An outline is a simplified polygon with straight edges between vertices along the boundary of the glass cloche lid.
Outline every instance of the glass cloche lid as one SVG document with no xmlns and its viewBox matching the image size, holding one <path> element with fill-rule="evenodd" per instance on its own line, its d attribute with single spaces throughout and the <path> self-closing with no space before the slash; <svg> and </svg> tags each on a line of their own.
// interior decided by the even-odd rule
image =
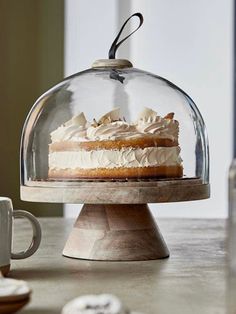
<svg viewBox="0 0 236 314">
<path fill-rule="evenodd" d="M 23 129 L 21 147 L 21 186 L 38 186 L 43 183 L 50 184 L 55 187 L 80 184 L 85 181 L 143 181 L 147 180 L 160 181 L 186 180 L 187 179 L 196 180 L 201 184 L 208 184 L 209 178 L 209 168 L 208 141 L 204 121 L 197 107 L 191 98 L 178 87 L 169 81 L 159 76 L 133 67 L 128 60 L 115 59 L 115 53 L 121 42 L 117 43 L 120 35 L 128 19 L 113 43 L 109 55 L 109 59 L 95 61 L 91 68 L 68 77 L 41 96 L 34 104 L 27 118 Z M 140 27 L 142 23 L 142 17 L 139 13 L 132 15 L 140 18 Z"/>
</svg>

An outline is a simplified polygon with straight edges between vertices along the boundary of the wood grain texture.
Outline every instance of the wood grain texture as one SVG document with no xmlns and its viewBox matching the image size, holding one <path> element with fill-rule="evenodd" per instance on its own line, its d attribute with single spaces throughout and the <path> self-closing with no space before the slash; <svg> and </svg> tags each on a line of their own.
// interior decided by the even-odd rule
<svg viewBox="0 0 236 314">
<path fill-rule="evenodd" d="M 210 194 L 210 185 L 202 183 L 201 179 L 194 179 L 151 180 L 149 181 L 131 181 L 123 182 L 75 181 L 66 181 L 62 182 L 54 181 L 35 181 L 27 182 L 27 186 L 21 186 L 21 199 L 26 201 L 41 202 L 75 203 L 98 204 L 137 204 L 154 203 L 171 202 L 196 200 L 209 198 Z"/>
<path fill-rule="evenodd" d="M 5 276 L 9 273 L 10 269 L 10 264 L 8 265 L 0 266 L 0 278 L 2 273 L 3 276 Z"/>
<path fill-rule="evenodd" d="M 133 67 L 132 63 L 128 60 L 124 59 L 99 59 L 95 61 L 94 61 L 92 65 L 92 68 L 98 69 L 101 68 L 129 68 Z"/>
<path fill-rule="evenodd" d="M 22 300 L 15 302 L 8 302 L 10 303 L 4 302 L 0 302 L 0 314 L 10 314 L 17 312 L 22 308 L 30 301 L 29 297 Z"/>
<path fill-rule="evenodd" d="M 148 260 L 169 257 L 169 252 L 157 225 L 154 220 L 147 205 L 146 204 L 124 205 L 107 205 L 90 204 L 84 205 L 64 248 L 63 255 L 69 257 L 94 260 L 118 261 L 139 260 Z"/>
<path fill-rule="evenodd" d="M 14 303 L 22 301 L 26 301 L 25 300 L 30 298 L 32 291 L 30 290 L 29 292 L 21 294 L 12 295 L 4 296 L 0 296 L 0 304 L 5 303 L 5 304 L 8 303 Z"/>
</svg>

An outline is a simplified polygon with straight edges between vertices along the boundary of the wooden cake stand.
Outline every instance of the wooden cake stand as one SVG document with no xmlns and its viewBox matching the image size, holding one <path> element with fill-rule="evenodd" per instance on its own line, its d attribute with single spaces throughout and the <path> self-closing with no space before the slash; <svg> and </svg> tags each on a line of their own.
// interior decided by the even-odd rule
<svg viewBox="0 0 236 314">
<path fill-rule="evenodd" d="M 63 251 L 63 255 L 68 257 L 93 260 L 119 261 L 132 260 L 145 260 L 165 258 L 169 256 L 169 251 L 158 227 L 149 209 L 147 203 L 154 203 L 186 201 L 205 199 L 209 197 L 210 193 L 210 189 L 209 184 L 203 184 L 201 179 L 194 178 L 192 179 L 184 179 L 116 182 L 114 181 L 109 182 L 89 181 L 78 182 L 28 181 L 26 186 L 21 186 L 21 199 L 27 201 L 46 202 L 79 203 L 84 205 L 76 221 Z"/>
</svg>

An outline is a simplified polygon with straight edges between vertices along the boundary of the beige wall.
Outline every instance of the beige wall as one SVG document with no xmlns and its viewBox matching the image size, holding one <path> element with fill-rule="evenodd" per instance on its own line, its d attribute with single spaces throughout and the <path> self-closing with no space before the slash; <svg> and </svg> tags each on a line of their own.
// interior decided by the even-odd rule
<svg viewBox="0 0 236 314">
<path fill-rule="evenodd" d="M 40 215 L 53 216 L 62 214 L 62 206 L 58 204 L 51 204 L 29 203 L 20 201 L 19 190 L 19 147 L 21 131 L 25 118 L 33 103 L 39 95 L 57 82 L 63 78 L 64 3 L 64 0 L 0 0 L 0 106 L 1 110 L 0 121 L 0 195 L 11 197 L 13 200 L 15 208 L 31 209 L 35 214 Z"/>
</svg>

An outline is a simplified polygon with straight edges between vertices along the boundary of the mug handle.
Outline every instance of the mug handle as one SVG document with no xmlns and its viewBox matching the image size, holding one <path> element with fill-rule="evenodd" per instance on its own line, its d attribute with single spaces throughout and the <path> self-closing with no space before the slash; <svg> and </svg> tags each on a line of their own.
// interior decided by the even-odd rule
<svg viewBox="0 0 236 314">
<path fill-rule="evenodd" d="M 31 243 L 28 249 L 25 251 L 20 252 L 16 253 L 11 253 L 11 258 L 14 259 L 24 259 L 29 257 L 34 254 L 37 250 L 40 244 L 41 240 L 41 228 L 39 223 L 35 216 L 28 212 L 23 210 L 14 210 L 13 213 L 13 217 L 16 218 L 26 218 L 30 221 L 33 231 L 33 235 Z"/>
</svg>

